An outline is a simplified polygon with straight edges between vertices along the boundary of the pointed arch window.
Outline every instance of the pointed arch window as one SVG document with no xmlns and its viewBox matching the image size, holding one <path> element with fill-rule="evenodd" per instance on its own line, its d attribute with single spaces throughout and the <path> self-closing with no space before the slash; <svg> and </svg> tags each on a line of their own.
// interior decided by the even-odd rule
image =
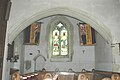
<svg viewBox="0 0 120 80">
<path fill-rule="evenodd" d="M 69 50 L 68 45 L 69 45 L 68 42 L 68 35 L 69 35 L 67 30 L 64 25 L 60 22 L 59 22 L 54 30 L 53 29 L 52 36 L 52 48 L 53 46 L 52 51 L 52 55 L 55 56 L 67 56 L 68 54 L 68 48 Z"/>
<path fill-rule="evenodd" d="M 63 16 L 57 16 L 54 18 L 49 22 L 47 30 L 49 30 L 46 32 L 50 32 L 47 34 L 49 34 L 48 39 L 48 51 L 49 59 L 52 61 L 70 61 L 72 60 L 73 48 L 72 49 L 73 45 L 73 37 L 72 39 L 73 35 L 73 27 L 69 20 L 65 17 Z"/>
</svg>

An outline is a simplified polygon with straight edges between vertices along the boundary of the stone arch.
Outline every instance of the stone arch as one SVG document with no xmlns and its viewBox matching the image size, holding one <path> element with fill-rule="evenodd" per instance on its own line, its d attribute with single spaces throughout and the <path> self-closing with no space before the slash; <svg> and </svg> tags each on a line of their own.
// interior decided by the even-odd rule
<svg viewBox="0 0 120 80">
<path fill-rule="evenodd" d="M 14 26 L 13 24 L 12 29 L 9 29 L 8 32 L 9 40 L 8 38 L 9 42 L 9 43 L 13 43 L 12 42 L 19 33 L 23 30 L 29 25 L 34 22 L 40 19 L 42 19 L 46 17 L 49 17 L 50 16 L 59 14 L 72 17 L 77 19 L 80 20 L 81 20 L 87 23 L 93 27 L 108 43 L 111 43 L 112 41 L 112 37 L 111 32 L 109 32 L 110 30 L 100 21 L 99 20 L 97 17 L 90 15 L 90 14 L 80 10 L 76 9 L 69 8 L 63 7 L 56 7 L 58 8 L 53 8 L 41 11 L 35 14 L 34 14 L 30 17 L 24 20 L 19 22 L 19 20 Z"/>
</svg>

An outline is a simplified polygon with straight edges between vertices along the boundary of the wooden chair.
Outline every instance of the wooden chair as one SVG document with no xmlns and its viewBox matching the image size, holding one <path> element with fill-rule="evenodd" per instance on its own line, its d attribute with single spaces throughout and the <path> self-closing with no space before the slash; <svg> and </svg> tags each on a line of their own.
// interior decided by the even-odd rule
<svg viewBox="0 0 120 80">
<path fill-rule="evenodd" d="M 81 73 L 78 75 L 78 80 L 91 80 L 85 75 L 87 74 Z"/>
<path fill-rule="evenodd" d="M 112 74 L 111 79 L 112 80 L 120 80 L 120 78 L 119 74 Z"/>
<path fill-rule="evenodd" d="M 52 74 L 50 73 L 46 73 L 44 76 L 43 80 L 52 80 L 53 78 Z"/>
<path fill-rule="evenodd" d="M 111 80 L 111 78 L 106 77 L 101 80 Z"/>
<path fill-rule="evenodd" d="M 18 72 L 14 72 L 16 73 L 13 73 L 11 77 L 12 77 L 12 80 L 20 80 L 20 76 Z"/>
</svg>

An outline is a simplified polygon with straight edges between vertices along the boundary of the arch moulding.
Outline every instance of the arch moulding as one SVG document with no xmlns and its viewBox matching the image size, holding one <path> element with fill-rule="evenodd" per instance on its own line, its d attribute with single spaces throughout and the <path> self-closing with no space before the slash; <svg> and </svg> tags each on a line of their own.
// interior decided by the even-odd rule
<svg viewBox="0 0 120 80">
<path fill-rule="evenodd" d="M 63 7 L 56 7 L 58 8 L 53 8 L 37 12 L 38 13 L 31 15 L 33 16 L 26 18 L 28 19 L 25 19 L 22 21 L 17 22 L 14 26 L 11 26 L 15 29 L 9 29 L 8 32 L 9 40 L 8 38 L 9 42 L 9 43 L 13 43 L 12 42 L 16 37 L 19 33 L 32 23 L 40 19 L 42 19 L 46 17 L 49 17 L 50 16 L 59 14 L 72 17 L 77 19 L 80 20 L 81 20 L 87 23 L 93 27 L 109 44 L 110 42 L 111 44 L 112 40 L 111 32 L 108 31 L 110 31 L 101 21 L 100 22 L 98 18 L 87 13 L 83 11 L 76 9 L 69 8 Z"/>
</svg>

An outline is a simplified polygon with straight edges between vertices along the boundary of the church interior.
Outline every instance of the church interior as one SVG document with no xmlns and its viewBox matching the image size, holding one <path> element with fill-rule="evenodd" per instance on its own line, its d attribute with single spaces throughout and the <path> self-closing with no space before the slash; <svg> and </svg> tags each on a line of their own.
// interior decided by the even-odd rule
<svg viewBox="0 0 120 80">
<path fill-rule="evenodd" d="M 0 80 L 120 80 L 120 35 L 119 37 L 120 31 L 120 0 L 73 0 L 62 0 L 58 1 L 54 0 L 45 0 L 47 1 L 41 0 L 0 0 L 0 38 Z"/>
</svg>

